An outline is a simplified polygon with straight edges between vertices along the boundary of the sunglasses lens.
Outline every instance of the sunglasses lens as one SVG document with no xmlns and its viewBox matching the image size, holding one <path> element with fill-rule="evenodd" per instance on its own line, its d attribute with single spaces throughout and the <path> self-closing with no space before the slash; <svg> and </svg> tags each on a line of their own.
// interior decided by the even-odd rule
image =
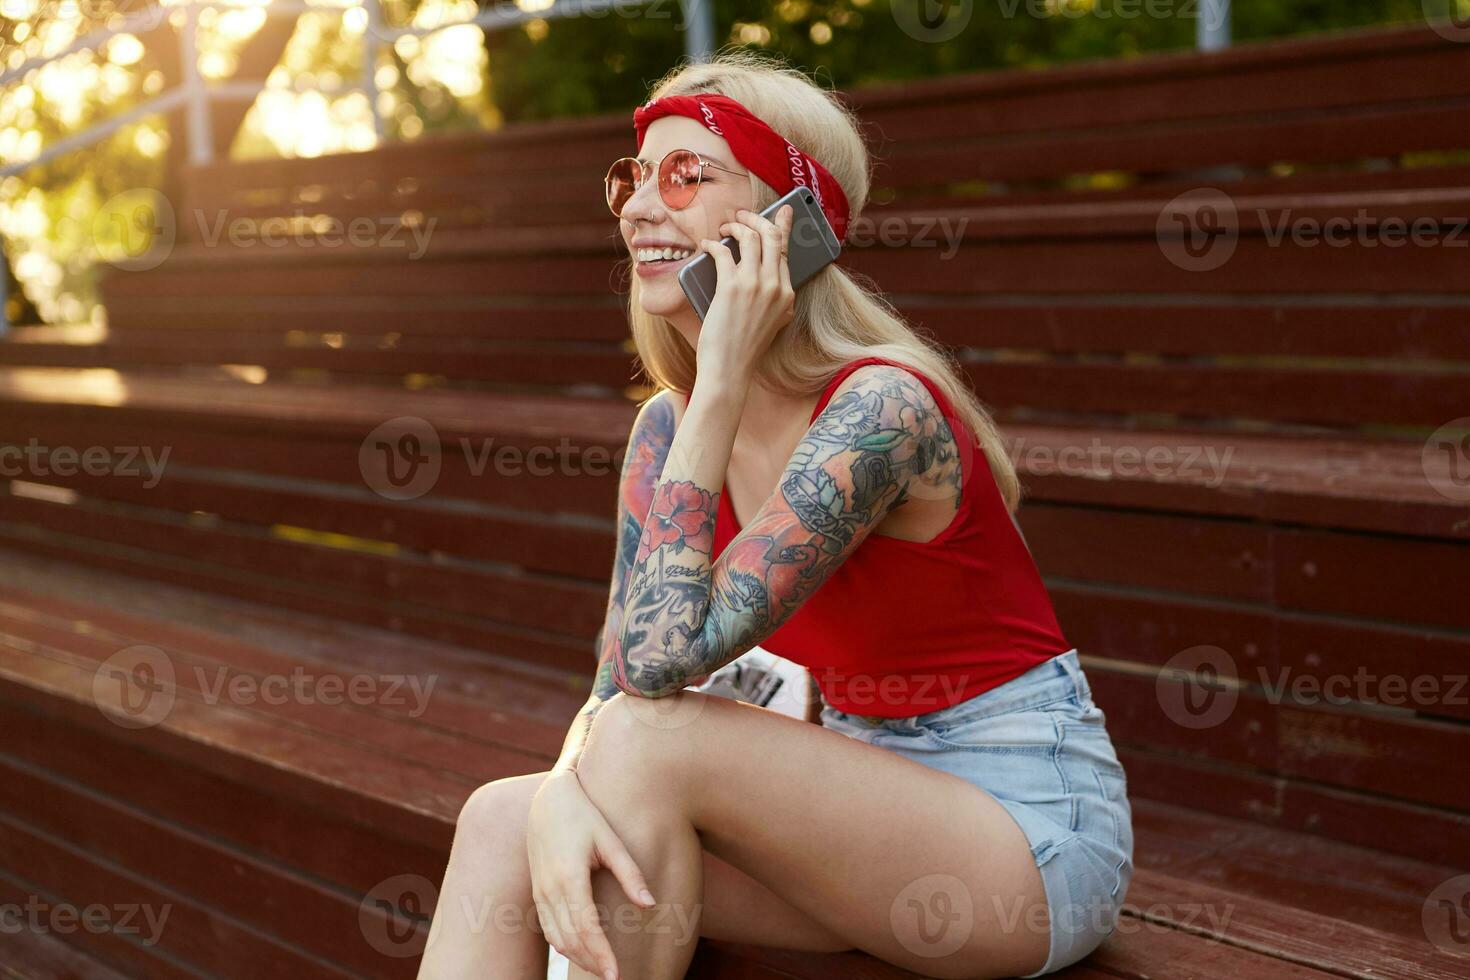
<svg viewBox="0 0 1470 980">
<path fill-rule="evenodd" d="M 690 204 L 696 193 L 701 177 L 701 164 L 696 153 L 686 150 L 676 150 L 663 157 L 659 171 L 659 191 L 665 205 L 674 210 L 682 209 Z"/>
<path fill-rule="evenodd" d="M 614 216 L 621 216 L 621 212 L 626 203 L 636 191 L 640 174 L 640 168 L 636 160 L 626 157 L 614 162 L 606 175 L 605 182 L 607 202 Z"/>
</svg>

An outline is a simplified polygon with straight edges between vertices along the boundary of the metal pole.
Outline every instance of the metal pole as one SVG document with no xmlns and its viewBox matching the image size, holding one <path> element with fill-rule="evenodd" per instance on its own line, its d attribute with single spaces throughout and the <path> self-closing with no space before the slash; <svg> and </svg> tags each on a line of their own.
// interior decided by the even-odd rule
<svg viewBox="0 0 1470 980">
<path fill-rule="evenodd" d="M 684 19 L 686 57 L 691 61 L 698 62 L 708 61 L 714 50 L 714 36 L 713 5 L 711 0 L 682 0 Z"/>
<path fill-rule="evenodd" d="M 381 27 L 383 22 L 379 0 L 363 0 L 363 6 L 368 20 L 364 33 L 364 49 L 362 71 L 363 76 L 362 87 L 368 98 L 374 125 L 376 144 L 381 145 L 384 139 L 384 122 L 379 109 L 379 91 L 376 79 L 376 71 L 379 49 Z"/>
<path fill-rule="evenodd" d="M 186 22 L 181 37 L 181 54 L 184 85 L 188 100 L 187 121 L 190 162 L 196 166 L 212 163 L 213 157 L 213 144 L 209 106 L 209 95 L 198 67 L 197 39 L 198 9 L 191 4 L 185 11 Z"/>
<path fill-rule="evenodd" d="M 1199 16 L 1196 22 L 1196 37 L 1197 49 L 1204 51 L 1212 51 L 1228 48 L 1231 43 L 1231 0 L 1201 0 L 1199 7 Z"/>
</svg>

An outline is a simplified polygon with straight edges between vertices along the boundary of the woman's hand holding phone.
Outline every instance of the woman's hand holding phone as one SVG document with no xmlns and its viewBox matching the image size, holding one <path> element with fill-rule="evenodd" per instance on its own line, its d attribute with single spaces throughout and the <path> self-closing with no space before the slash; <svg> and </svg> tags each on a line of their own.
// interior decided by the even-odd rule
<svg viewBox="0 0 1470 980">
<path fill-rule="evenodd" d="M 786 258 L 794 212 L 790 205 L 784 205 L 771 221 L 756 212 L 742 209 L 736 213 L 735 220 L 722 225 L 718 231 L 737 240 L 740 258 L 737 263 L 729 248 L 718 240 L 701 240 L 699 249 L 710 253 L 717 267 L 717 283 L 714 298 L 702 324 L 696 354 L 698 367 L 716 372 L 751 374 L 779 332 L 795 318 L 795 295 Z"/>
</svg>

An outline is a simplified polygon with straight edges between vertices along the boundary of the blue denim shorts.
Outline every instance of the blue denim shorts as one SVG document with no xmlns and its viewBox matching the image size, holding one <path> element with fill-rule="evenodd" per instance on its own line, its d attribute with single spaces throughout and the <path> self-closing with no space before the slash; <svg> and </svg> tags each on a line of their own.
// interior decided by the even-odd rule
<svg viewBox="0 0 1470 980">
<path fill-rule="evenodd" d="M 1085 957 L 1113 932 L 1133 871 L 1133 832 L 1125 776 L 1074 649 L 1057 656 L 998 687 L 944 709 L 901 719 L 846 714 L 824 703 L 820 719 L 823 726 L 964 779 L 992 796 L 1011 814 L 1027 838 L 1044 882 L 1050 918 L 1050 955 L 1037 976 L 1059 970 Z"/>
</svg>

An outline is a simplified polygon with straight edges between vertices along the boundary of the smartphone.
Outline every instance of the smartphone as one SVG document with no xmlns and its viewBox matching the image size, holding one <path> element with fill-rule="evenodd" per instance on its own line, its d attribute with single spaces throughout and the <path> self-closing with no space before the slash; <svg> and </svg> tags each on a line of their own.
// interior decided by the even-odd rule
<svg viewBox="0 0 1470 980">
<path fill-rule="evenodd" d="M 810 188 L 799 185 L 760 213 L 771 221 L 782 206 L 791 204 L 793 212 L 787 258 L 792 288 L 797 289 L 840 255 L 841 245 Z M 717 272 L 715 260 L 708 252 L 703 252 L 680 270 L 677 279 L 702 322 L 715 296 Z M 721 240 L 730 250 L 735 260 L 739 262 L 739 249 L 735 237 L 727 236 Z"/>
</svg>

